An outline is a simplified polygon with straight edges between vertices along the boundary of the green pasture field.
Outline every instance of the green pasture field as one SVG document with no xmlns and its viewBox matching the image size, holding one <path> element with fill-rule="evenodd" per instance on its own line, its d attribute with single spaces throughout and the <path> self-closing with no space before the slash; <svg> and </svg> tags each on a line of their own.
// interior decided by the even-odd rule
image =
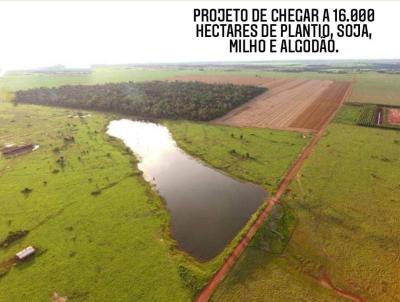
<svg viewBox="0 0 400 302">
<path fill-rule="evenodd" d="M 132 299 L 143 301 L 190 301 L 220 266 L 255 217 L 255 213 L 248 224 L 219 256 L 208 262 L 200 263 L 176 249 L 175 243 L 169 234 L 169 216 L 162 201 L 142 178 L 136 166 L 136 159 L 120 142 L 107 136 L 104 131 L 109 120 L 120 116 L 90 112 L 88 117 L 77 117 L 77 110 L 28 105 L 18 105 L 2 102 L 0 106 L 0 145 L 36 143 L 40 145 L 39 149 L 31 153 L 12 158 L 0 157 L 0 242 L 7 238 L 10 232 L 29 230 L 28 235 L 0 249 L 0 301 L 47 301 L 54 292 L 67 297 L 72 301 L 128 301 Z M 212 158 L 204 155 L 204 159 L 239 178 L 251 180 L 273 191 L 286 169 L 309 140 L 298 133 L 273 130 L 231 128 L 224 126 L 211 126 L 201 123 L 177 122 L 166 122 L 179 139 L 181 130 L 185 132 L 185 138 L 193 140 L 193 145 L 223 143 L 220 149 L 213 149 Z M 30 244 L 40 249 L 38 255 L 32 260 L 9 269 L 3 264 L 17 252 Z M 225 151 L 236 149 L 236 155 L 226 156 Z M 195 141 L 199 132 L 207 134 Z M 201 155 L 192 148 L 191 153 Z M 258 173 L 251 174 L 252 169 Z"/>
<path fill-rule="evenodd" d="M 215 167 L 239 178 L 262 185 L 270 194 L 274 193 L 284 175 L 308 142 L 310 141 L 311 135 L 305 135 L 301 133 L 257 128 L 242 128 L 181 121 L 166 121 L 165 123 L 171 132 L 178 145 L 187 152 L 201 159 Z"/>
<path fill-rule="evenodd" d="M 168 232 L 169 216 L 161 200 L 143 180 L 136 166 L 136 159 L 120 142 L 105 135 L 104 130 L 109 120 L 115 116 L 93 113 L 87 118 L 75 117 L 77 111 L 0 102 L 0 145 L 9 144 L 37 143 L 41 147 L 32 153 L 9 159 L 0 156 L 0 243 L 12 231 L 29 230 L 29 235 L 6 247 L 0 248 L 0 301 L 47 301 L 54 292 L 68 296 L 70 301 L 125 301 L 131 299 L 143 301 L 190 301 L 218 268 L 241 237 L 246 227 L 218 257 L 206 263 L 199 263 L 177 250 Z M 400 188 L 398 182 L 399 176 L 400 131 L 385 130 L 355 126 L 362 107 L 345 105 L 340 111 L 284 198 L 283 214 L 266 224 L 265 237 L 259 234 L 214 296 L 215 301 L 265 300 L 284 301 L 287 296 L 296 301 L 345 301 L 330 290 L 320 286 L 312 278 L 327 272 L 335 285 L 371 301 L 391 301 L 400 295 L 400 288 L 395 281 L 400 265 L 398 254 Z M 236 177 L 260 184 L 273 195 L 281 178 L 310 139 L 299 133 L 264 129 L 237 128 L 179 121 L 164 121 L 181 148 L 209 164 Z M 190 70 L 97 68 L 91 75 L 7 75 L 0 78 L 0 99 L 10 99 L 10 90 L 47 86 L 161 79 L 185 73 L 221 73 L 221 70 Z M 397 99 L 398 76 L 372 73 L 356 74 L 352 101 L 400 105 Z M 240 71 L 234 73 L 275 77 L 329 78 L 351 80 L 352 74 L 297 73 L 273 73 L 253 71 Z M 28 244 L 39 248 L 39 254 L 31 261 L 6 270 L 3 263 Z M 377 99 L 378 93 L 363 84 L 372 80 L 377 92 L 387 90 Z M 391 86 L 386 88 L 387 77 L 391 77 Z M 64 139 L 74 136 L 74 143 Z"/>
<path fill-rule="evenodd" d="M 334 118 L 334 122 L 337 123 L 353 125 L 357 125 L 358 122 L 361 115 L 363 111 L 363 105 L 361 104 L 345 104 L 345 105 L 341 107 L 339 111 L 336 114 Z"/>
<path fill-rule="evenodd" d="M 366 73 L 356 74 L 355 79 L 355 84 L 353 88 L 353 92 L 350 98 L 350 101 L 355 102 L 376 104 L 393 105 L 400 105 L 400 74 L 390 74 L 371 72 Z"/>
<path fill-rule="evenodd" d="M 104 67 L 100 68 L 94 68 L 92 74 L 33 74 L 35 73 L 25 74 L 21 73 L 9 74 L 0 77 L 0 88 L 13 91 L 18 90 L 22 90 L 31 88 L 46 87 L 55 87 L 65 85 L 88 84 L 101 84 L 114 82 L 143 81 L 160 80 L 172 77 L 177 75 L 192 74 L 199 71 L 193 70 L 163 69 L 137 68 L 113 68 Z"/>
<path fill-rule="evenodd" d="M 50 296 L 56 292 L 72 301 L 188 301 L 192 294 L 184 285 L 178 271 L 179 260 L 170 251 L 173 242 L 168 239 L 168 228 L 169 216 L 160 199 L 142 179 L 133 156 L 117 141 L 107 136 L 104 131 L 110 117 L 102 114 L 93 114 L 86 118 L 67 117 L 77 113 L 71 110 L 25 105 L 13 106 L 9 103 L 0 103 L 0 145 L 9 144 L 37 143 L 41 147 L 32 153 L 12 158 L 0 157 L 0 241 L 4 240 L 11 231 L 29 230 L 28 235 L 5 248 L 0 248 L 0 263 L 10 258 L 18 251 L 32 244 L 39 249 L 39 254 L 32 260 L 10 269 L 7 274 L 0 264 L 0 301 L 50 301 Z M 74 136 L 75 142 L 68 142 L 63 139 Z M 26 188 L 33 191 L 27 194 L 21 193 Z M 65 163 L 56 162 L 62 155 Z"/>
<path fill-rule="evenodd" d="M 283 204 L 292 217 L 291 222 L 283 228 L 282 234 L 290 232 L 287 246 L 278 253 L 274 253 L 255 244 L 246 251 L 231 273 L 215 293 L 213 301 L 287 301 L 288 296 L 293 301 L 349 301 L 348 299 L 335 295 L 333 291 L 320 286 L 314 279 L 326 274 L 335 286 L 367 301 L 396 301 L 400 294 L 400 287 L 398 281 L 398 272 L 400 268 L 399 246 L 400 228 L 400 158 L 400 131 L 353 126 L 355 111 L 359 108 L 346 106 L 337 116 L 335 122 L 329 126 L 324 136 L 291 185 L 283 200 Z"/>
</svg>

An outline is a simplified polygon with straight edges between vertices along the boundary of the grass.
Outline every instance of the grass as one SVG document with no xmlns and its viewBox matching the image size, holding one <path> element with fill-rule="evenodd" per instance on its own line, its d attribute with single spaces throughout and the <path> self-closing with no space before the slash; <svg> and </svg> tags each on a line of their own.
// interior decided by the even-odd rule
<svg viewBox="0 0 400 302">
<path fill-rule="evenodd" d="M 377 104 L 396 105 L 400 105 L 400 74 L 388 74 L 372 72 L 357 74 L 355 80 L 356 81 L 352 95 L 350 99 L 353 102 L 368 103 Z"/>
<path fill-rule="evenodd" d="M 179 263 L 183 260 L 169 251 L 173 244 L 168 236 L 169 215 L 164 208 L 160 199 L 143 180 L 136 166 L 136 161 L 119 143 L 103 133 L 110 117 L 94 113 L 88 118 L 67 118 L 75 112 L 70 110 L 21 105 L 15 107 L 8 103 L 0 103 L 0 145 L 7 143 L 23 144 L 33 142 L 40 145 L 39 149 L 29 154 L 9 159 L 0 156 L 0 242 L 12 231 L 29 230 L 28 235 L 0 250 L 0 263 L 12 257 L 16 252 L 29 245 L 39 248 L 40 253 L 32 260 L 14 267 L 0 278 L 0 301 L 48 301 L 54 292 L 69 297 L 69 301 L 126 301 L 131 299 L 143 301 L 189 301 L 192 294 L 184 285 L 178 271 Z M 76 142 L 68 142 L 63 139 L 72 135 Z M 65 160 L 64 168 L 57 160 L 62 156 Z M 25 188 L 29 189 L 28 194 L 21 193 Z"/>
<path fill-rule="evenodd" d="M 387 74 L 375 72 L 364 72 L 341 74 L 310 72 L 275 72 L 252 70 L 237 70 L 228 73 L 230 74 L 253 75 L 276 78 L 293 78 L 316 79 L 325 80 L 348 81 L 354 80 L 354 82 L 352 94 L 349 99 L 350 102 L 393 105 L 400 105 L 400 74 Z"/>
<path fill-rule="evenodd" d="M 334 118 L 334 122 L 343 124 L 356 125 L 358 125 L 357 124 L 362 113 L 364 108 L 361 104 L 355 104 L 353 105 L 347 104 L 343 106 L 342 106 Z"/>
<path fill-rule="evenodd" d="M 277 205 L 273 210 L 263 227 L 257 233 L 239 261 L 212 298 L 212 301 L 287 301 L 289 296 L 291 301 L 336 301 L 335 296 L 327 290 L 318 286 L 311 282 L 307 282 L 301 274 L 287 265 L 285 258 L 280 256 L 286 249 L 294 230 L 298 223 L 297 219 L 288 207 L 281 205 Z"/>
<path fill-rule="evenodd" d="M 369 301 L 395 301 L 400 294 L 400 287 L 397 281 L 400 267 L 399 247 L 400 213 L 400 161 L 398 155 L 400 151 L 400 132 L 349 125 L 348 121 L 354 121 L 352 109 L 347 108 L 337 115 L 336 123 L 331 124 L 314 152 L 306 162 L 284 198 L 283 203 L 297 221 L 286 249 L 279 255 L 253 248 L 248 249 L 214 296 L 214 301 L 241 301 L 245 296 L 247 301 L 286 301 L 288 296 L 294 301 L 348 301 L 334 295 L 332 291 L 319 286 L 310 276 L 317 277 L 324 273 L 328 274 L 336 287 L 344 289 Z M 345 119 L 346 123 L 337 123 Z"/>
<path fill-rule="evenodd" d="M 18 105 L 2 102 L 0 106 L 0 145 L 33 143 L 40 144 L 39 149 L 29 154 L 13 158 L 0 157 L 0 242 L 6 239 L 12 231 L 17 239 L 5 248 L 0 248 L 0 301 L 36 301 L 48 300 L 55 291 L 73 301 L 124 301 L 131 299 L 146 301 L 189 301 L 202 288 L 210 277 L 220 266 L 244 233 L 244 228 L 220 255 L 208 262 L 200 263 L 176 249 L 173 241 L 169 235 L 169 215 L 162 205 L 162 201 L 142 178 L 136 166 L 136 160 L 119 142 L 105 135 L 104 130 L 109 120 L 116 117 L 104 114 L 91 112 L 90 117 L 79 118 L 74 110 L 28 105 Z M 186 142 L 193 153 L 195 144 L 201 148 L 220 142 L 220 148 L 209 148 L 209 156 L 202 148 L 203 158 L 214 165 L 218 165 L 238 177 L 262 184 L 273 191 L 282 175 L 309 139 L 297 133 L 256 129 L 242 129 L 187 122 L 166 122 L 177 136 L 184 130 Z M 36 246 L 40 252 L 33 260 L 7 270 L 5 264 L 15 253 L 28 245 Z M 236 149 L 235 154 L 228 155 L 232 149 Z M 277 150 L 281 150 L 280 156 L 275 155 Z M 271 151 L 266 157 L 265 150 Z M 255 219 L 255 213 L 249 223 Z"/>
<path fill-rule="evenodd" d="M 0 89 L 7 89 L 11 91 L 42 87 L 55 87 L 64 85 L 85 84 L 99 84 L 115 82 L 140 81 L 144 81 L 159 80 L 178 75 L 191 74 L 200 71 L 194 70 L 164 69 L 136 68 L 119 68 L 97 67 L 99 68 L 94 68 L 92 73 L 88 74 L 25 74 L 21 73 L 9 74 L 0 77 Z"/>
<path fill-rule="evenodd" d="M 104 135 L 104 128 L 111 116 L 95 113 L 88 119 L 68 118 L 74 111 L 23 105 L 14 108 L 10 103 L 0 103 L 0 144 L 37 142 L 41 147 L 33 153 L 12 159 L 0 158 L 0 242 L 12 231 L 29 230 L 28 235 L 0 250 L 0 263 L 22 248 L 31 244 L 39 248 L 40 254 L 31 261 L 15 267 L 0 277 L 0 301 L 47 301 L 54 291 L 67 296 L 73 301 L 125 301 L 129 299 L 144 300 L 189 301 L 218 268 L 243 233 L 239 234 L 220 256 L 207 263 L 199 263 L 177 251 L 168 235 L 169 217 L 160 199 L 141 178 L 134 158 L 118 142 Z M 318 276 L 323 270 L 329 273 L 335 285 L 360 295 L 370 301 L 389 301 L 400 294 L 399 286 L 395 282 L 399 267 L 398 246 L 398 195 L 400 132 L 353 126 L 359 107 L 344 106 L 313 154 L 307 162 L 285 198 L 284 214 L 272 222 L 274 233 L 266 223 L 265 234 L 261 233 L 217 292 L 214 300 L 284 300 L 288 297 L 295 301 L 341 301 L 331 291 L 316 284 L 308 275 Z M 272 194 L 283 175 L 308 140 L 293 132 L 257 129 L 245 129 L 184 122 L 165 122 L 182 148 L 209 163 L 235 176 L 261 184 Z M 105 68 L 96 70 L 92 75 L 59 76 L 49 75 L 11 75 L 0 78 L 1 100 L 9 99 L 11 90 L 43 86 L 159 79 L 191 71 Z M 373 73 L 357 74 L 352 100 L 398 104 L 397 93 L 398 76 Z M 315 73 L 261 73 L 266 76 L 349 79 L 350 75 L 323 75 Z M 65 142 L 64 137 L 73 135 L 76 143 Z M 62 155 L 65 159 L 65 167 L 56 162 Z M 246 71 L 241 74 L 260 73 L 256 71 Z M 374 89 L 365 86 L 363 82 L 370 83 Z M 390 88 L 385 84 L 391 76 Z"/>
<path fill-rule="evenodd" d="M 329 80 L 346 81 L 352 81 L 352 73 L 342 74 L 329 73 L 315 72 L 298 72 L 300 71 L 292 72 L 270 71 L 266 71 L 254 69 L 242 69 L 244 70 L 236 69 L 238 70 L 233 70 L 229 72 L 223 71 L 214 70 L 213 72 L 215 73 L 236 74 L 254 76 L 256 75 L 264 77 L 277 78 L 291 78 L 314 79 Z"/>
<path fill-rule="evenodd" d="M 167 121 L 165 122 L 179 146 L 189 153 L 203 160 L 213 166 L 239 178 L 253 182 L 261 185 L 271 194 L 276 190 L 283 176 L 301 151 L 310 140 L 310 136 L 304 136 L 302 134 L 295 132 L 250 128 L 240 128 L 199 123 Z"/>
<path fill-rule="evenodd" d="M 40 254 L 31 261 L 15 267 L 0 277 L 0 301 L 47 301 L 54 291 L 67 296 L 73 301 L 125 301 L 132 298 L 138 300 L 189 301 L 220 266 L 244 231 L 239 234 L 220 256 L 207 263 L 199 263 L 177 251 L 168 235 L 169 217 L 160 199 L 142 179 L 133 156 L 125 151 L 120 143 L 104 135 L 104 128 L 111 116 L 95 113 L 88 119 L 68 118 L 75 111 L 23 105 L 14 107 L 9 103 L 0 103 L 0 144 L 37 142 L 41 147 L 33 153 L 12 159 L 0 158 L 0 242 L 12 231 L 28 230 L 29 234 L 5 248 L 0 248 L 0 262 L 9 259 L 16 251 L 31 244 L 39 248 Z M 341 301 L 331 291 L 316 284 L 308 275 L 318 276 L 322 271 L 329 273 L 335 285 L 360 295 L 370 301 L 387 301 L 399 295 L 400 289 L 395 282 L 400 260 L 398 256 L 398 195 L 400 132 L 353 126 L 359 107 L 344 106 L 295 181 L 285 199 L 284 215 L 272 223 L 277 228 L 267 228 L 247 251 L 213 298 L 219 301 L 230 300 L 283 300 L 289 296 L 295 301 Z M 194 123 L 165 121 L 180 147 L 210 164 L 235 176 L 261 184 L 272 194 L 283 175 L 300 151 L 309 140 L 294 132 L 259 129 L 245 129 Z M 6 100 L 10 95 L 4 87 L 15 89 L 66 84 L 163 78 L 176 72 L 153 70 L 103 70 L 96 76 L 9 76 L 0 79 Z M 74 136 L 75 143 L 64 141 L 66 136 Z M 65 167 L 56 161 L 65 157 Z"/>
</svg>

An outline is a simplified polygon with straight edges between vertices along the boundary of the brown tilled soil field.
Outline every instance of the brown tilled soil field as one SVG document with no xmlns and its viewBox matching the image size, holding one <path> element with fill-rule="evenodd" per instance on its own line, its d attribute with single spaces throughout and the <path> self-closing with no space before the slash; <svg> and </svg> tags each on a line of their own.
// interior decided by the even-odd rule
<svg viewBox="0 0 400 302">
<path fill-rule="evenodd" d="M 317 97 L 312 104 L 307 107 L 290 125 L 290 127 L 298 128 L 315 129 L 320 129 L 328 118 L 335 112 L 348 92 L 351 84 L 348 82 L 334 82 Z"/>
<path fill-rule="evenodd" d="M 393 108 L 389 109 L 388 122 L 391 124 L 396 125 L 400 125 L 400 109 L 396 109 Z"/>
<path fill-rule="evenodd" d="M 173 78 L 174 80 L 199 81 L 210 83 L 229 83 L 241 85 L 254 85 L 266 87 L 269 89 L 266 93 L 260 95 L 249 102 L 233 110 L 224 116 L 215 120 L 214 123 L 246 127 L 261 127 L 285 129 L 300 130 L 319 130 L 323 124 L 337 109 L 340 105 L 342 100 L 350 90 L 351 82 L 336 82 L 324 80 L 284 79 L 279 79 L 256 77 L 234 76 L 219 76 L 196 75 Z"/>
</svg>

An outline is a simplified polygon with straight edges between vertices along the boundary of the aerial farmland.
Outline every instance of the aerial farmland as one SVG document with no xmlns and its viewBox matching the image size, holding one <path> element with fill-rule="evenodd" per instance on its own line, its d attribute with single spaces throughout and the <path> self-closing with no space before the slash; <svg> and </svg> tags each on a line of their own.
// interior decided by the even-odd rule
<svg viewBox="0 0 400 302">
<path fill-rule="evenodd" d="M 203 76 L 188 76 L 180 78 L 183 80 L 196 81 L 204 81 L 208 83 L 228 83 L 242 85 L 250 84 L 263 87 L 268 87 L 268 91 L 249 102 L 238 107 L 227 114 L 214 120 L 217 124 L 224 124 L 233 126 L 290 129 L 319 130 L 323 125 L 325 120 L 331 116 L 343 102 L 350 92 L 351 82 L 340 81 L 293 79 L 277 79 L 271 78 L 249 77 L 215 76 L 211 77 Z"/>
<path fill-rule="evenodd" d="M 62 70 L 11 72 L 0 77 L 0 301 L 260 301 L 396 301 L 400 299 L 400 288 L 397 281 L 400 268 L 399 246 L 400 226 L 397 218 L 400 213 L 400 79 L 397 62 L 306 62 L 235 64 L 192 64 L 137 66 L 97 66 L 80 73 Z"/>
</svg>

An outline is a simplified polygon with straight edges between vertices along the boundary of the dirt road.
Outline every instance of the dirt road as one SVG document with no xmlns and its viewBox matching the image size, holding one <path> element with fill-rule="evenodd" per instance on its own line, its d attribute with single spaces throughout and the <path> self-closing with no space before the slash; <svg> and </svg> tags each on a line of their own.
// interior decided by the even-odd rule
<svg viewBox="0 0 400 302">
<path fill-rule="evenodd" d="M 342 106 L 345 101 L 351 94 L 352 85 L 349 85 L 346 92 L 343 96 L 338 107 L 332 112 L 330 117 L 326 119 L 320 130 L 315 135 L 309 144 L 308 144 L 287 173 L 281 182 L 275 195 L 265 201 L 266 207 L 251 226 L 244 237 L 235 248 L 232 253 L 213 277 L 204 289 L 200 293 L 196 301 L 199 302 L 207 302 L 217 287 L 224 279 L 235 264 L 257 231 L 263 224 L 267 218 L 275 204 L 279 203 L 281 197 L 288 187 L 291 181 L 297 174 L 305 161 L 314 149 L 321 137 L 322 137 L 327 126 L 333 118 L 338 109 Z"/>
</svg>

